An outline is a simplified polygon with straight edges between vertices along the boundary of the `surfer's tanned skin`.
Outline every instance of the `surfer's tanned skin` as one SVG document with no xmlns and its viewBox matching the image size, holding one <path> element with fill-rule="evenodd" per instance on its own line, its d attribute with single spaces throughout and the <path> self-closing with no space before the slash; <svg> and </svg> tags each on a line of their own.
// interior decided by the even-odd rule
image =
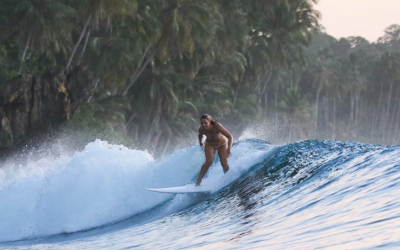
<svg viewBox="0 0 400 250">
<path fill-rule="evenodd" d="M 220 160 L 224 173 L 226 173 L 229 169 L 228 158 L 231 154 L 231 150 L 233 142 L 233 137 L 228 130 L 224 128 L 221 124 L 214 121 L 210 115 L 204 114 L 200 119 L 200 123 L 201 125 L 198 131 L 198 137 L 200 146 L 204 148 L 206 160 L 201 169 L 197 180 L 195 185 L 199 186 L 203 178 L 207 172 L 213 161 L 215 153 L 217 150 Z M 205 145 L 201 142 L 204 134 L 207 138 L 205 144 Z"/>
</svg>

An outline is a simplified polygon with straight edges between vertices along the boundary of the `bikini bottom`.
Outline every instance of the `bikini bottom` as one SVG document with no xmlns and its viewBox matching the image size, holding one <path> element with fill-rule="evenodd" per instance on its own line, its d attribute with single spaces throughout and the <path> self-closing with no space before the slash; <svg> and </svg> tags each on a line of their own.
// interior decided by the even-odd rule
<svg viewBox="0 0 400 250">
<path fill-rule="evenodd" d="M 210 145 L 211 146 L 216 150 L 217 150 L 221 147 L 227 144 L 227 138 L 225 136 L 221 136 L 220 139 L 216 140 L 206 140 L 206 145 Z"/>
</svg>

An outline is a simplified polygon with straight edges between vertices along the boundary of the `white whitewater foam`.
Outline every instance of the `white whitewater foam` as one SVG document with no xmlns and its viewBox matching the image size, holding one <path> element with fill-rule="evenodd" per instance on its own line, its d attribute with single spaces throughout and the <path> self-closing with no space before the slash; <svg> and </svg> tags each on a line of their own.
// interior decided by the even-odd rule
<svg viewBox="0 0 400 250">
<path fill-rule="evenodd" d="M 156 193 L 143 189 L 147 187 L 157 188 L 162 187 L 181 186 L 192 182 L 196 179 L 201 166 L 204 161 L 204 153 L 198 145 L 177 151 L 162 160 L 157 161 L 146 151 L 134 150 L 118 145 L 111 145 L 103 141 L 98 140 L 88 144 L 82 152 L 77 152 L 71 157 L 63 156 L 57 159 L 45 158 L 30 162 L 24 167 L 4 166 L 0 171 L 0 242 L 40 237 L 68 232 L 73 232 L 90 229 L 121 220 L 150 209 L 174 197 L 174 195 Z M 243 142 L 233 148 L 230 163 L 230 170 L 225 176 L 218 161 L 214 164 L 202 184 L 212 186 L 214 192 L 224 187 L 248 171 L 250 167 L 265 159 L 268 150 L 255 149 L 250 142 Z M 174 199 L 173 202 L 187 204 L 187 200 Z M 175 208 L 180 204 L 174 204 Z"/>
</svg>

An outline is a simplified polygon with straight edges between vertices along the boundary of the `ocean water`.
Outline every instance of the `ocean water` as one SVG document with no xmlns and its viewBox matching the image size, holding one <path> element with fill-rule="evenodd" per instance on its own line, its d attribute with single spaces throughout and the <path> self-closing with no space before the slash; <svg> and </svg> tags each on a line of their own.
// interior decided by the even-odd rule
<svg viewBox="0 0 400 250">
<path fill-rule="evenodd" d="M 21 165 L 9 160 L 0 168 L 0 249 L 400 249 L 400 147 L 365 144 L 354 142 L 326 141 L 311 140 L 276 146 L 259 139 L 240 140 L 234 144 L 230 160 L 230 171 L 224 175 L 217 157 L 202 183 L 212 187 L 212 194 L 164 194 L 148 191 L 144 187 L 167 187 L 194 183 L 204 159 L 203 151 L 196 145 L 175 152 L 159 160 L 155 160 L 151 154 L 98 140 L 87 145 L 84 150 L 68 155 L 55 157 L 45 156 L 30 160 Z"/>
</svg>

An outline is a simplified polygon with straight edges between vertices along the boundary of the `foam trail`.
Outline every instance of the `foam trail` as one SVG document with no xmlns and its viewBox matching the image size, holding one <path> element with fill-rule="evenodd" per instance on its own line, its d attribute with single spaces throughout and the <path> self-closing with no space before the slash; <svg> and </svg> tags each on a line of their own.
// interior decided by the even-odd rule
<svg viewBox="0 0 400 250">
<path fill-rule="evenodd" d="M 82 152 L 75 153 L 72 158 L 52 159 L 41 159 L 36 162 L 29 162 L 27 167 L 19 169 L 7 167 L 0 171 L 0 242 L 30 238 L 89 229 L 120 220 L 149 209 L 171 198 L 171 196 L 159 195 L 143 190 L 144 186 L 169 185 L 182 185 L 193 177 L 198 170 L 198 166 L 202 159 L 202 153 L 197 147 L 191 147 L 174 153 L 164 160 L 156 162 L 149 153 L 116 145 L 110 145 L 106 142 L 98 140 L 87 145 Z"/>
<path fill-rule="evenodd" d="M 27 166 L 23 168 L 4 167 L 0 172 L 0 242 L 11 241 L 86 230 L 116 222 L 146 211 L 171 199 L 175 195 L 155 193 L 144 189 L 146 187 L 156 188 L 178 186 L 189 184 L 193 184 L 197 177 L 201 166 L 204 162 L 204 151 L 197 145 L 177 151 L 162 160 L 157 161 L 146 151 L 134 150 L 118 145 L 111 145 L 103 141 L 97 140 L 88 144 L 82 152 L 77 152 L 72 156 L 63 156 L 57 159 L 45 158 L 28 162 Z M 259 144 L 251 141 L 237 142 L 232 150 L 232 157 L 230 157 L 230 171 L 224 176 L 218 157 L 203 180 L 202 185 L 208 185 L 214 193 L 232 182 L 248 171 L 251 167 L 265 159 L 271 146 L 264 143 Z M 177 197 L 173 199 L 168 207 L 174 212 L 188 206 L 192 202 L 196 202 L 196 198 L 187 196 L 187 198 Z"/>
<path fill-rule="evenodd" d="M 0 238 L 10 230 L 17 235 L 29 225 L 37 228 L 49 226 L 48 231 L 53 234 L 74 223 L 81 230 L 88 228 L 89 218 L 101 225 L 104 218 L 104 229 L 93 230 L 68 236 L 62 235 L 18 242 L 0 243 L 0 249 L 200 249 L 361 249 L 400 249 L 400 212 L 400 147 L 365 144 L 354 142 L 308 140 L 274 147 L 263 140 L 236 141 L 229 161 L 231 169 L 225 176 L 217 159 L 201 184 L 213 186 L 216 190 L 227 187 L 211 196 L 200 194 L 184 194 L 174 195 L 153 193 L 141 187 L 164 187 L 180 185 L 196 180 L 200 166 L 204 161 L 204 153 L 198 145 L 175 152 L 160 161 L 155 161 L 147 152 L 125 149 L 99 141 L 89 145 L 83 152 L 77 153 L 72 157 L 61 157 L 57 159 L 41 159 L 36 162 L 30 161 L 27 168 L 11 170 L 3 167 L 0 171 L 0 204 L 16 195 L 28 199 L 18 205 L 0 206 Z M 78 199 L 78 193 L 65 192 L 66 197 L 48 195 L 61 189 L 55 178 L 66 179 L 65 188 L 87 187 L 93 196 L 82 195 L 89 200 Z M 81 212 L 67 207 L 50 208 L 69 199 L 68 195 L 76 197 L 75 201 L 88 202 Z M 110 226 L 111 218 L 123 218 L 125 202 L 134 204 L 128 212 L 132 214 L 144 209 L 145 212 Z M 91 176 L 104 175 L 100 187 L 94 188 L 77 179 L 80 174 L 88 181 Z M 72 216 L 68 221 L 52 216 L 55 221 L 50 221 L 40 209 L 50 211 L 54 208 L 54 213 Z M 106 210 L 113 196 L 120 196 L 114 200 L 115 208 Z M 112 168 L 104 162 L 114 156 Z M 7 220 L 8 216 L 14 216 L 15 224 Z M 45 232 L 37 229 L 31 237 Z M 88 168 L 96 162 L 100 168 Z M 83 214 L 82 222 L 74 217 Z M 8 234 L 9 238 L 25 236 Z M 152 205 L 145 202 L 159 205 L 146 211 Z M 78 174 L 70 174 L 77 167 Z"/>
</svg>

